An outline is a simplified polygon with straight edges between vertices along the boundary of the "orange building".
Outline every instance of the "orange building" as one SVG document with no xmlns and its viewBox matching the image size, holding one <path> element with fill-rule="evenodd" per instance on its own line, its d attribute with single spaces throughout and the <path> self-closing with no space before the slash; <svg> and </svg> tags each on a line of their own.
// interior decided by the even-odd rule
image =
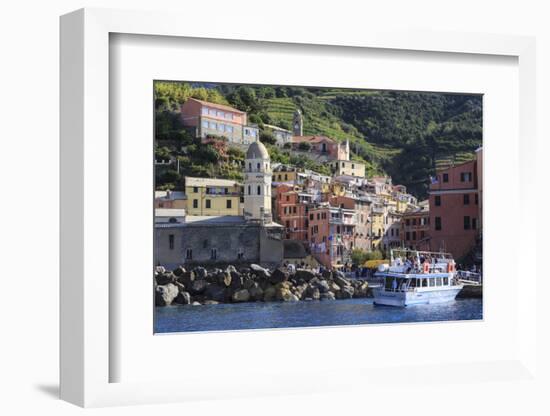
<svg viewBox="0 0 550 416">
<path fill-rule="evenodd" d="M 308 241 L 308 206 L 312 201 L 313 196 L 300 190 L 299 188 L 289 185 L 281 184 L 276 187 L 276 209 L 278 222 L 285 227 L 284 234 L 284 238 L 306 242 Z"/>
<path fill-rule="evenodd" d="M 433 178 L 429 193 L 430 219 L 430 242 L 431 250 L 449 252 L 458 260 L 475 246 L 480 228 L 481 213 L 479 208 L 478 161 L 473 160 L 437 172 L 436 178 Z"/>
</svg>

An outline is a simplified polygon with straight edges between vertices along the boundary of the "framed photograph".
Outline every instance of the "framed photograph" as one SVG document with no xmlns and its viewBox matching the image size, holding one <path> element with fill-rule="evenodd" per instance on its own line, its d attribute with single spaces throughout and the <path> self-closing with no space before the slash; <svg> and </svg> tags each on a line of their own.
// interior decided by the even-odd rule
<svg viewBox="0 0 550 416">
<path fill-rule="evenodd" d="M 534 262 L 529 243 L 536 240 L 536 219 L 528 209 L 534 190 L 528 174 L 535 150 L 534 39 L 513 36 L 365 30 L 353 28 L 329 36 L 322 29 L 278 31 L 275 24 L 241 37 L 223 25 L 211 30 L 173 14 L 86 9 L 61 17 L 61 398 L 82 406 L 150 403 L 215 398 L 366 390 L 391 398 L 388 387 L 400 379 L 399 394 L 412 394 L 422 386 L 441 393 L 453 383 L 470 383 L 480 390 L 485 383 L 536 381 L 535 273 L 519 276 L 520 265 Z M 511 237 L 502 203 L 508 212 L 517 212 L 520 232 Z"/>
</svg>

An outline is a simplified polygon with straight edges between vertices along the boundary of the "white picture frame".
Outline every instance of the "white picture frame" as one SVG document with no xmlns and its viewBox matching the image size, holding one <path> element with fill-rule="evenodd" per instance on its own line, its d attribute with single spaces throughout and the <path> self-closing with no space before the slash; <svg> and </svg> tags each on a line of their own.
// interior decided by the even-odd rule
<svg viewBox="0 0 550 416">
<path fill-rule="evenodd" d="M 520 246 L 536 240 L 536 219 L 528 207 L 534 203 L 535 185 L 529 179 L 536 151 L 535 120 L 535 43 L 534 38 L 502 35 L 389 30 L 385 31 L 353 28 L 329 34 L 320 27 L 312 26 L 306 31 L 290 28 L 280 31 L 277 25 L 268 23 L 245 36 L 231 30 L 230 26 L 205 27 L 198 22 L 177 14 L 97 9 L 83 9 L 61 17 L 61 340 L 61 398 L 82 407 L 181 401 L 207 398 L 335 391 L 372 386 L 379 382 L 400 378 L 407 387 L 419 380 L 423 383 L 451 383 L 441 374 L 446 372 L 462 383 L 500 380 L 537 382 L 536 339 L 536 272 L 523 277 L 517 292 L 517 346 L 507 359 L 466 363 L 446 362 L 408 367 L 383 367 L 364 372 L 341 365 L 324 374 L 335 382 L 328 385 L 322 377 L 316 382 L 306 374 L 301 377 L 281 373 L 266 373 L 264 381 L 240 382 L 228 389 L 225 380 L 208 379 L 197 374 L 177 382 L 112 382 L 111 365 L 120 358 L 111 347 L 112 338 L 111 313 L 114 308 L 109 277 L 112 266 L 110 255 L 110 173 L 116 160 L 112 160 L 109 149 L 110 113 L 109 39 L 111 34 L 119 34 L 273 42 L 290 44 L 432 52 L 442 54 L 497 55 L 517 58 L 519 71 L 519 135 L 522 145 L 519 152 L 520 219 L 518 227 L 525 231 L 517 238 Z M 536 262 L 534 251 L 518 250 L 517 264 Z"/>
</svg>

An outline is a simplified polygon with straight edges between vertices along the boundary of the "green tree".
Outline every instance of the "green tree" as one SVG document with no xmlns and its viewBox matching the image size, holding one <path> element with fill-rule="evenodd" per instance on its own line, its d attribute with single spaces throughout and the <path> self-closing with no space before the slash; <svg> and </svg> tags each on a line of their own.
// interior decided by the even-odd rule
<svg viewBox="0 0 550 416">
<path fill-rule="evenodd" d="M 272 132 L 268 130 L 262 130 L 260 133 L 260 140 L 261 142 L 270 144 L 274 145 L 276 142 L 276 140 Z"/>
<path fill-rule="evenodd" d="M 309 151 L 311 148 L 311 144 L 307 142 L 300 142 L 298 146 L 298 149 L 304 151 Z"/>
<path fill-rule="evenodd" d="M 356 248 L 352 250 L 351 257 L 352 263 L 356 265 L 363 265 L 367 259 L 368 253 L 362 249 Z"/>
</svg>

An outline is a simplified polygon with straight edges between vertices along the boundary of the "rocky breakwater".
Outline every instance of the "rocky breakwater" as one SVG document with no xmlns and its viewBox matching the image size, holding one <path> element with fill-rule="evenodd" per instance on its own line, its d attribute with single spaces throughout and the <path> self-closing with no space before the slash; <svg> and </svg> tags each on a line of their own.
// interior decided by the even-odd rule
<svg viewBox="0 0 550 416">
<path fill-rule="evenodd" d="M 251 263 L 250 267 L 237 270 L 234 266 L 229 266 L 225 269 L 215 269 L 207 270 L 201 266 L 188 270 L 184 266 L 171 271 L 166 270 L 162 267 L 157 267 L 154 280 L 155 302 L 157 306 L 164 306 L 173 304 L 194 305 L 225 303 L 256 302 L 287 302 L 346 299 L 367 297 L 368 285 L 366 281 L 358 279 L 347 279 L 340 271 L 324 271 L 321 275 L 308 269 L 298 269 L 292 274 L 281 268 L 270 270 Z"/>
</svg>

